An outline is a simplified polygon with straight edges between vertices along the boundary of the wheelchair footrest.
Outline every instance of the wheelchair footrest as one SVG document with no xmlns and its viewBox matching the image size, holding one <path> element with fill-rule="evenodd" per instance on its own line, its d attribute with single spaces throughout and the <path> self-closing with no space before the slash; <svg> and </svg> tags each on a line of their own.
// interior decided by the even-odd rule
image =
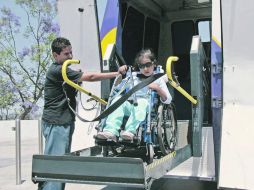
<svg viewBox="0 0 254 190">
<path fill-rule="evenodd" d="M 119 143 L 114 141 L 111 139 L 101 139 L 96 136 L 94 136 L 95 142 L 97 144 L 103 146 L 114 146 L 119 145 Z"/>
<path fill-rule="evenodd" d="M 123 145 L 132 147 L 136 147 L 140 145 L 140 139 L 139 138 L 135 136 L 133 139 L 134 140 L 128 140 L 122 139 L 120 138 L 118 142 Z"/>
</svg>

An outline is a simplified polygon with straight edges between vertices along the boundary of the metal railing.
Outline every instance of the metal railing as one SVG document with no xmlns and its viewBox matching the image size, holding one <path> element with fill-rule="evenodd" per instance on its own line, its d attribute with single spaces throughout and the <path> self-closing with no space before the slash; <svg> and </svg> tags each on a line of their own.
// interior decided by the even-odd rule
<svg viewBox="0 0 254 190">
<path fill-rule="evenodd" d="M 21 134 L 20 123 L 20 119 L 16 119 L 15 126 L 15 134 L 16 132 L 15 139 L 16 155 L 16 185 L 22 184 L 21 183 Z"/>
<path fill-rule="evenodd" d="M 15 154 L 16 160 L 15 158 L 16 164 L 16 185 L 20 185 L 22 183 L 21 176 L 21 121 L 20 119 L 16 119 L 15 122 L 15 127 L 13 128 L 15 131 Z M 41 127 L 41 121 L 39 118 L 38 123 L 38 144 L 39 154 L 42 154 L 43 152 L 43 139 Z"/>
</svg>

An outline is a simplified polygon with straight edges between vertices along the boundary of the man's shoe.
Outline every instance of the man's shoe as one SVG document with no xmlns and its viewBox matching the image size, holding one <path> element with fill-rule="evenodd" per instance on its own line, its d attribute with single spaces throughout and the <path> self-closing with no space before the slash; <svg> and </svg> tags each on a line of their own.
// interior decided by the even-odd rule
<svg viewBox="0 0 254 190">
<path fill-rule="evenodd" d="M 98 132 L 97 136 L 95 136 L 99 139 L 104 140 L 111 140 L 115 142 L 117 141 L 116 136 L 112 133 L 108 131 L 101 131 L 103 132 Z"/>
<path fill-rule="evenodd" d="M 121 135 L 122 140 L 129 141 L 133 141 L 134 134 L 128 131 L 124 131 Z"/>
</svg>

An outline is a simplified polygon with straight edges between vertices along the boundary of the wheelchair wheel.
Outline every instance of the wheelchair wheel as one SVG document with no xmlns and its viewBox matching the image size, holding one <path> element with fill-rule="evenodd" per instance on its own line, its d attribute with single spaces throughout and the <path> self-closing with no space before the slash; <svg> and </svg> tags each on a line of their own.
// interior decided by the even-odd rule
<svg viewBox="0 0 254 190">
<path fill-rule="evenodd" d="M 147 146 L 147 159 L 146 160 L 147 164 L 151 164 L 153 162 L 154 154 L 154 149 L 152 144 L 150 143 L 149 143 L 145 146 Z"/>
<path fill-rule="evenodd" d="M 174 105 L 172 103 L 169 105 L 160 105 L 158 109 L 158 120 L 157 125 L 158 135 L 158 139 L 160 150 L 164 156 L 175 150 L 175 148 L 177 141 L 177 123 L 175 109 Z"/>
</svg>

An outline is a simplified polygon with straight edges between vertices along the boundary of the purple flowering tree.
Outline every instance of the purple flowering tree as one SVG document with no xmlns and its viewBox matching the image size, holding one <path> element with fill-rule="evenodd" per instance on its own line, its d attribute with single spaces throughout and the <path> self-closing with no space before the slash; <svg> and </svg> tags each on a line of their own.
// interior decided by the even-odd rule
<svg viewBox="0 0 254 190">
<path fill-rule="evenodd" d="M 15 104 L 17 103 L 18 99 L 12 89 L 13 85 L 8 81 L 5 81 L 0 75 L 0 120 L 7 120 L 9 117 L 9 110 L 12 110 Z M 12 114 L 15 114 L 15 110 L 14 113 Z M 14 116 L 15 118 L 15 115 Z"/>
<path fill-rule="evenodd" d="M 13 13 L 9 7 L 0 7 L 1 16 L 0 19 L 0 80 L 1 84 L 0 88 L 0 111 L 6 111 L 5 115 L 11 111 L 13 115 L 19 115 L 20 119 L 25 119 L 34 112 L 38 111 L 40 103 L 42 99 L 44 87 L 44 81 L 47 68 L 52 60 L 50 46 L 53 39 L 59 35 L 59 27 L 56 21 L 56 0 L 15 0 L 16 4 L 24 11 L 22 18 L 20 16 Z"/>
</svg>

